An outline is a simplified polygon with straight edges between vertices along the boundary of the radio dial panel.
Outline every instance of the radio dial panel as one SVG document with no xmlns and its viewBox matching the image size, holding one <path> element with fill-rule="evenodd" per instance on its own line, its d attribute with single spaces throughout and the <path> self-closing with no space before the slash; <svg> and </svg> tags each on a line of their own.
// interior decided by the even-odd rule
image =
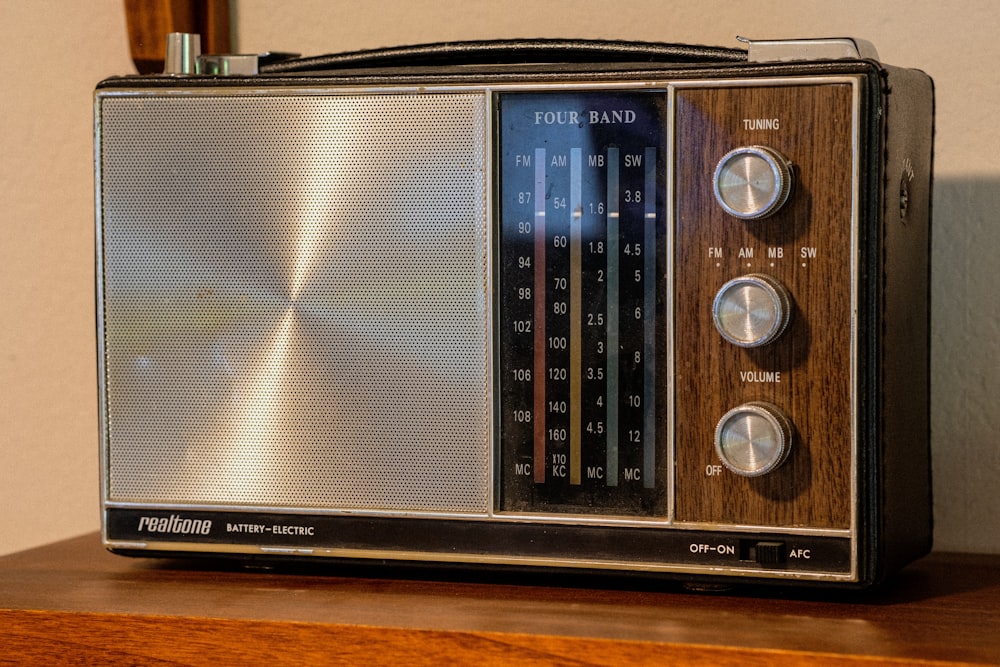
<svg viewBox="0 0 1000 667">
<path fill-rule="evenodd" d="M 501 451 L 500 507 L 503 511 L 666 518 L 668 505 L 667 403 L 662 371 L 666 364 L 666 182 L 668 99 L 664 90 L 543 93 L 504 93 L 499 96 L 501 241 L 499 266 Z"/>
</svg>

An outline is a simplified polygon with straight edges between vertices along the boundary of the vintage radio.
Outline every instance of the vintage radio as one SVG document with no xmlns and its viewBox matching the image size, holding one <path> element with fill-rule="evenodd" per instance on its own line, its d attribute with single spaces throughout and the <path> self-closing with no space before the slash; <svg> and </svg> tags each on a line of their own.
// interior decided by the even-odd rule
<svg viewBox="0 0 1000 667">
<path fill-rule="evenodd" d="M 866 588 L 929 550 L 931 542 L 929 439 L 929 226 L 933 107 L 932 82 L 921 72 L 882 65 L 870 45 L 850 39 L 747 42 L 746 50 L 636 43 L 537 41 L 439 44 L 302 59 L 198 55 L 196 35 L 172 35 L 166 74 L 109 78 L 96 89 L 97 266 L 103 533 L 108 548 L 127 555 L 233 555 L 247 559 L 303 559 L 645 575 L 702 584 L 748 582 Z"/>
</svg>

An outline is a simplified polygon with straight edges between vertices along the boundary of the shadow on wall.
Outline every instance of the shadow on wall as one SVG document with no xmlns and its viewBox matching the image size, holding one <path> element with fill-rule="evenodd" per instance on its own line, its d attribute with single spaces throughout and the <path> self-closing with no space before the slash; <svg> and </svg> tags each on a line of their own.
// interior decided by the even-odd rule
<svg viewBox="0 0 1000 667">
<path fill-rule="evenodd" d="M 934 468 L 935 549 L 946 551 L 954 550 L 1000 553 L 1000 446 L 996 446 L 1000 427 L 1000 219 L 1000 178 L 990 179 L 947 177 L 935 180 L 932 241 L 932 441 Z"/>
</svg>

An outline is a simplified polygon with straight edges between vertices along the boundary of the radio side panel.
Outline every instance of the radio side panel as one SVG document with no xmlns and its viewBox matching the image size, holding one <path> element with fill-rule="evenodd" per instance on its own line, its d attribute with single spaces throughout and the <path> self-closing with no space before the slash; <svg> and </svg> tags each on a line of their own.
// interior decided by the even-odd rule
<svg viewBox="0 0 1000 667">
<path fill-rule="evenodd" d="M 878 389 L 870 404 L 882 412 L 875 423 L 878 458 L 872 463 L 873 511 L 876 539 L 873 561 L 879 565 L 872 579 L 880 579 L 931 550 L 933 529 L 931 451 L 930 323 L 931 277 L 930 267 L 934 112 L 933 81 L 923 72 L 886 66 L 881 83 L 883 105 L 881 127 L 885 154 L 878 186 L 882 194 L 876 206 L 881 212 L 878 266 L 880 270 L 871 287 L 877 295 L 877 326 L 871 326 L 870 335 L 878 337 L 873 367 L 879 370 Z"/>
</svg>

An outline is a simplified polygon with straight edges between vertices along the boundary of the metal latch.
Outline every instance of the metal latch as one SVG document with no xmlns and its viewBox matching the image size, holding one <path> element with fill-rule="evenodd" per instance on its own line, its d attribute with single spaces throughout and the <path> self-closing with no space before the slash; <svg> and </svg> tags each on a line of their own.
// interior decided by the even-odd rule
<svg viewBox="0 0 1000 667">
<path fill-rule="evenodd" d="M 754 40 L 738 36 L 738 40 L 748 45 L 748 62 L 781 62 L 828 59 L 859 59 L 880 60 L 877 51 L 873 44 L 867 41 L 853 38 L 827 38 L 776 40 Z"/>
</svg>

